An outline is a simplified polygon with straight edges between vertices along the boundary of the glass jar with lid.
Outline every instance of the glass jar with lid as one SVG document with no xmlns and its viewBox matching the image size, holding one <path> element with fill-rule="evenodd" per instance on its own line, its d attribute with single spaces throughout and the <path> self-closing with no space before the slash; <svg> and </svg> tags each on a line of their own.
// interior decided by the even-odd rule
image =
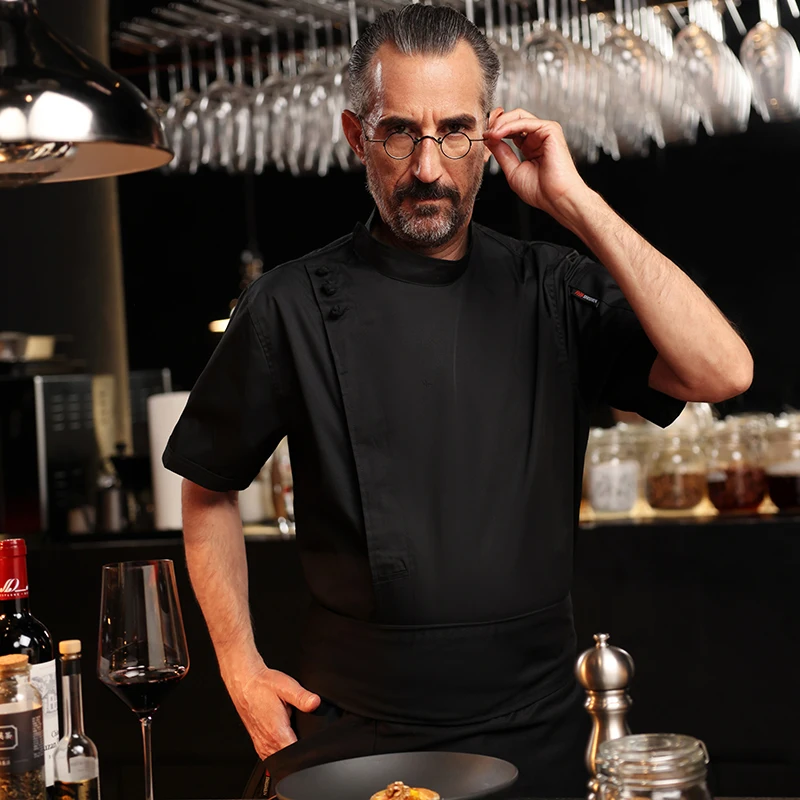
<svg viewBox="0 0 800 800">
<path fill-rule="evenodd" d="M 666 432 L 653 443 L 648 464 L 646 483 L 646 493 L 647 501 L 653 509 L 661 513 L 683 513 L 693 511 L 704 499 L 707 493 L 706 464 L 702 451 L 699 446 L 696 432 L 683 431 L 679 434 Z"/>
<path fill-rule="evenodd" d="M 599 791 L 597 800 L 712 800 L 706 783 L 708 754 L 704 744 L 699 740 L 688 736 L 673 734 L 640 734 L 626 736 L 602 743 L 598 750 L 597 763 Z"/>
<path fill-rule="evenodd" d="M 30 667 L 27 654 L 12 654 L 0 657 L 0 732 L 2 739 L 0 746 L 0 797 L 12 800 L 46 800 L 43 728 L 42 703 L 40 694 L 30 681 Z"/>
<path fill-rule="evenodd" d="M 602 435 L 595 435 L 587 455 L 586 474 L 586 495 L 591 508 L 599 515 L 623 516 L 633 511 L 639 496 L 641 466 L 637 454 L 635 443 L 620 428 L 612 428 L 603 431 Z"/>
<path fill-rule="evenodd" d="M 766 478 L 763 464 L 764 438 L 760 428 L 741 424 L 736 421 L 728 421 L 719 425 L 707 435 L 708 481 L 708 494 L 710 500 L 720 513 L 755 513 L 766 497 Z"/>
<path fill-rule="evenodd" d="M 789 421 L 779 420 L 766 436 L 766 483 L 770 498 L 780 511 L 800 512 L 800 421 Z"/>
</svg>

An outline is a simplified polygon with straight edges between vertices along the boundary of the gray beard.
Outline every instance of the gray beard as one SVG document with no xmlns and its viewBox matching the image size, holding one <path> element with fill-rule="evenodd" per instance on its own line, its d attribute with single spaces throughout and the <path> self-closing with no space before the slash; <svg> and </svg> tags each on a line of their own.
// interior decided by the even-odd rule
<svg viewBox="0 0 800 800">
<path fill-rule="evenodd" d="M 380 216 L 395 238 L 409 245 L 415 249 L 432 249 L 440 247 L 449 242 L 470 218 L 476 197 L 482 183 L 483 169 L 477 174 L 474 189 L 462 198 L 457 206 L 450 199 L 444 208 L 423 206 L 411 211 L 394 203 L 393 198 L 384 196 L 380 186 L 374 178 L 374 173 L 368 160 L 366 164 L 367 187 L 374 200 Z"/>
</svg>

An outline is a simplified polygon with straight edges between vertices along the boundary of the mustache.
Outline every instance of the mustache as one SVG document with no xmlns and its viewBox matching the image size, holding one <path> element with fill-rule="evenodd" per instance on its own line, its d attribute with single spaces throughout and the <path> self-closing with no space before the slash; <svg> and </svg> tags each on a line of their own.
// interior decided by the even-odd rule
<svg viewBox="0 0 800 800">
<path fill-rule="evenodd" d="M 407 198 L 423 200 L 450 199 L 457 203 L 460 199 L 460 193 L 453 187 L 446 186 L 438 181 L 434 183 L 425 183 L 415 179 L 412 183 L 405 187 L 402 187 L 394 191 L 394 199 L 399 202 Z"/>
</svg>

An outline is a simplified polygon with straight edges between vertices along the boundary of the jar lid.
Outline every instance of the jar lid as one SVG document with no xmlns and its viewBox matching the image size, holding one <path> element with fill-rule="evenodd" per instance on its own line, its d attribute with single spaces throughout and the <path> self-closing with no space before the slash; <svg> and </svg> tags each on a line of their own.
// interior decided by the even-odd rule
<svg viewBox="0 0 800 800">
<path fill-rule="evenodd" d="M 0 675 L 22 673 L 29 671 L 28 656 L 23 654 L 12 654 L 10 655 L 0 656 Z"/>
<path fill-rule="evenodd" d="M 625 650 L 608 644 L 610 637 L 607 633 L 599 633 L 594 635 L 595 645 L 580 655 L 576 667 L 576 674 L 579 681 L 584 688 L 591 691 L 610 691 L 624 689 L 629 685 L 634 673 L 634 666 L 632 657 Z"/>
<path fill-rule="evenodd" d="M 677 734 L 656 734 L 651 733 L 625 736 L 614 740 L 604 742 L 598 747 L 597 766 L 609 779 L 632 784 L 652 786 L 671 786 L 705 779 L 709 758 L 707 750 L 703 742 L 693 737 Z"/>
</svg>

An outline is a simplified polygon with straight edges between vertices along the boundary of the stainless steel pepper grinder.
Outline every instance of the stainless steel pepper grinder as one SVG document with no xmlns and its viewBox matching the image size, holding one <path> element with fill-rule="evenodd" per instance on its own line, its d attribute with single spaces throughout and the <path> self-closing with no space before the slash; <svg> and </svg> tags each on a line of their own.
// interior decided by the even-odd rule
<svg viewBox="0 0 800 800">
<path fill-rule="evenodd" d="M 576 666 L 576 677 L 587 692 L 585 707 L 593 719 L 593 727 L 586 753 L 586 765 L 589 772 L 588 799 L 594 800 L 598 792 L 597 777 L 597 754 L 600 743 L 630 734 L 626 716 L 632 702 L 627 690 L 634 675 L 634 664 L 629 652 L 608 644 L 610 636 L 605 633 L 594 634 L 595 646 L 585 651 L 579 656 Z"/>
</svg>

